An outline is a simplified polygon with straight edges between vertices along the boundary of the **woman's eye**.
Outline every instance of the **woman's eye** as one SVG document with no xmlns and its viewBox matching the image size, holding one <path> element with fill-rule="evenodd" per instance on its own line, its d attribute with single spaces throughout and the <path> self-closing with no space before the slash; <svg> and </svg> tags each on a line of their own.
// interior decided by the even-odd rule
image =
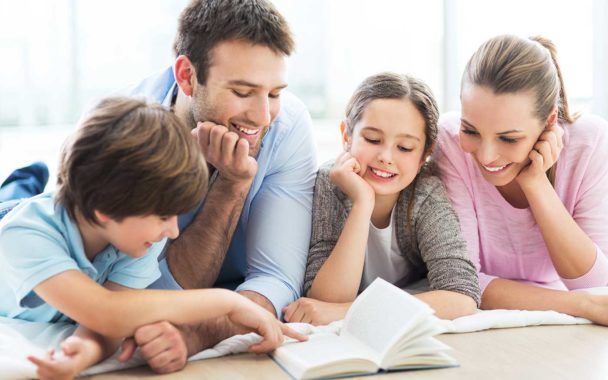
<svg viewBox="0 0 608 380">
<path fill-rule="evenodd" d="M 501 141 L 502 141 L 506 143 L 513 144 L 517 142 L 518 140 L 516 139 L 503 136 L 500 137 Z"/>
<path fill-rule="evenodd" d="M 468 129 L 463 128 L 462 127 L 461 132 L 468 135 L 476 135 L 479 134 L 475 131 Z"/>
<path fill-rule="evenodd" d="M 369 143 L 372 144 L 377 144 L 381 141 L 377 139 L 372 139 L 364 137 L 364 140 Z"/>
</svg>

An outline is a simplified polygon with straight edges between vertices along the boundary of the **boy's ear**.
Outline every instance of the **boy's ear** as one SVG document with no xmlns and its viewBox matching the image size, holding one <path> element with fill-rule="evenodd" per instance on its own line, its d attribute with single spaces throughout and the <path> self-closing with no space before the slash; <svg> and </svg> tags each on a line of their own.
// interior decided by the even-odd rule
<svg viewBox="0 0 608 380">
<path fill-rule="evenodd" d="M 342 137 L 343 145 L 344 150 L 347 151 L 350 149 L 350 137 L 349 137 L 347 132 L 348 128 L 346 121 L 342 120 L 340 124 L 340 129 Z"/>
<path fill-rule="evenodd" d="M 545 124 L 545 128 L 547 128 L 556 124 L 558 119 L 558 115 L 559 111 L 557 106 L 555 106 L 548 117 Z"/>
<path fill-rule="evenodd" d="M 174 73 L 176 81 L 181 90 L 184 94 L 188 96 L 192 96 L 193 92 L 194 86 L 197 80 L 196 77 L 196 70 L 188 57 L 184 55 L 181 55 L 176 58 L 174 66 Z"/>
<path fill-rule="evenodd" d="M 107 215 L 97 210 L 94 211 L 95 216 L 99 222 L 104 223 L 108 222 L 110 219 L 111 218 Z"/>
</svg>

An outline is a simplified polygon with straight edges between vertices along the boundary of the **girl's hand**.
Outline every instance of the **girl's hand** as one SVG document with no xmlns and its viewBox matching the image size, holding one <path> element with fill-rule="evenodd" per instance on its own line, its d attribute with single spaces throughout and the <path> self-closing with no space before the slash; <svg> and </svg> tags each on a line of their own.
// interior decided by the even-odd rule
<svg viewBox="0 0 608 380">
<path fill-rule="evenodd" d="M 302 322 L 314 325 L 326 325 L 334 321 L 339 320 L 344 318 L 351 304 L 352 303 L 331 303 L 304 297 L 300 298 L 283 309 L 284 317 L 287 322 Z"/>
<path fill-rule="evenodd" d="M 28 356 L 28 360 L 37 366 L 37 375 L 40 380 L 65 380 L 74 379 L 80 372 L 86 368 L 86 357 L 88 354 L 88 346 L 86 341 L 76 336 L 71 336 L 61 343 L 61 349 L 64 356 L 55 357 L 55 350 L 49 350 L 46 358 L 39 358 L 32 356 Z"/>
<path fill-rule="evenodd" d="M 362 178 L 363 172 L 360 164 L 357 159 L 352 156 L 349 152 L 343 152 L 338 157 L 334 165 L 330 171 L 330 180 L 346 194 L 353 203 L 365 203 L 373 207 L 375 199 L 375 194 L 374 190 L 369 183 Z"/>
<path fill-rule="evenodd" d="M 540 180 L 546 179 L 546 171 L 555 164 L 563 148 L 563 143 L 562 139 L 564 132 L 562 128 L 556 124 L 554 124 L 543 131 L 538 140 L 529 154 L 530 164 L 523 168 L 515 179 L 523 189 L 532 187 Z"/>
<path fill-rule="evenodd" d="M 276 317 L 266 310 L 252 301 L 243 296 L 238 295 L 239 298 L 233 311 L 228 314 L 228 318 L 233 322 L 259 334 L 263 339 L 262 341 L 249 347 L 249 352 L 259 353 L 268 352 L 273 350 L 280 346 L 283 342 L 283 334 L 299 341 L 307 341 L 307 337 L 293 330 L 279 321 Z"/>
</svg>

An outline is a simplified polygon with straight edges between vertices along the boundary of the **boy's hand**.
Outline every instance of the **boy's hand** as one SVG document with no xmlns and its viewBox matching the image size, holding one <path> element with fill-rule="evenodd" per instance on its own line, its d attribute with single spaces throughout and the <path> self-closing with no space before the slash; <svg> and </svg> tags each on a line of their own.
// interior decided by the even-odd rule
<svg viewBox="0 0 608 380">
<path fill-rule="evenodd" d="M 300 298 L 283 309 L 284 317 L 287 322 L 302 322 L 314 325 L 326 325 L 334 321 L 339 320 L 344 318 L 351 304 L 352 303 L 333 303 L 327 302 L 305 297 Z"/>
<path fill-rule="evenodd" d="M 555 164 L 563 148 L 563 143 L 562 139 L 564 132 L 561 127 L 556 124 L 545 129 L 529 154 L 530 164 L 522 169 L 516 178 L 522 189 L 534 187 L 536 181 L 540 179 L 546 179 L 546 171 Z"/>
<path fill-rule="evenodd" d="M 307 341 L 307 337 L 293 330 L 277 320 L 275 316 L 257 304 L 242 296 L 240 298 L 232 312 L 228 313 L 228 318 L 234 323 L 241 325 L 261 335 L 263 339 L 262 341 L 249 347 L 249 352 L 259 353 L 268 352 L 274 350 L 283 343 L 283 334 L 299 341 Z"/>
<path fill-rule="evenodd" d="M 227 127 L 210 122 L 199 122 L 196 127 L 191 132 L 198 142 L 207 162 L 216 168 L 225 178 L 235 181 L 249 181 L 254 177 L 257 171 L 257 163 L 255 159 L 249 156 L 249 144 L 246 140 L 241 138 L 234 132 L 229 131 Z"/>
<path fill-rule="evenodd" d="M 63 341 L 60 346 L 64 356 L 55 357 L 54 349 L 49 351 L 46 358 L 39 358 L 32 356 L 28 356 L 28 360 L 37 366 L 37 374 L 40 380 L 65 380 L 75 378 L 80 372 L 86 368 L 86 359 L 88 346 L 84 340 L 76 336 L 72 336 Z"/>
<path fill-rule="evenodd" d="M 364 203 L 369 205 L 373 208 L 375 200 L 375 194 L 374 190 L 369 183 L 362 178 L 363 172 L 360 164 L 357 159 L 352 156 L 349 152 L 343 152 L 338 157 L 334 165 L 330 171 L 330 180 L 346 194 L 353 203 Z"/>
</svg>

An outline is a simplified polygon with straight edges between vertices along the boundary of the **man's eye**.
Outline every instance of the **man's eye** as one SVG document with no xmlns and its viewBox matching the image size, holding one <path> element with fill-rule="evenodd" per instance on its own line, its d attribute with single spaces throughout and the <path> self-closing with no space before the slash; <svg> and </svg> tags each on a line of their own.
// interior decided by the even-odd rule
<svg viewBox="0 0 608 380">
<path fill-rule="evenodd" d="M 243 93 L 236 90 L 232 90 L 232 91 L 237 97 L 244 98 L 248 97 L 252 94 L 250 93 Z"/>
</svg>

